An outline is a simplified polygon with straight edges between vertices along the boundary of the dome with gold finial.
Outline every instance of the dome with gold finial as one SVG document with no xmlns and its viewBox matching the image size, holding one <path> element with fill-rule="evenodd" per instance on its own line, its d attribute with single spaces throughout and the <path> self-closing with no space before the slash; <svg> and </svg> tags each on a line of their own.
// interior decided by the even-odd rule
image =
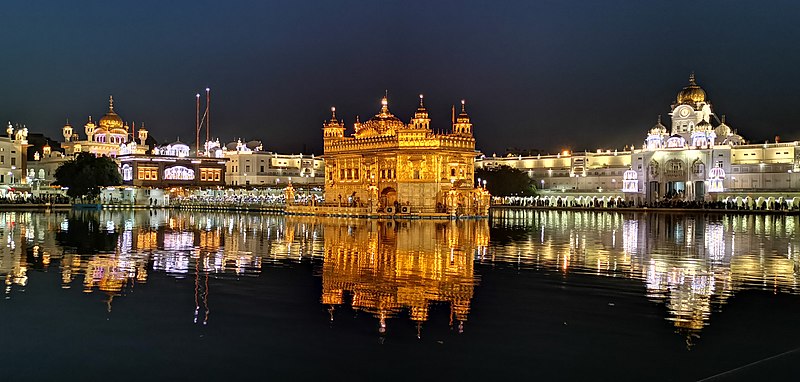
<svg viewBox="0 0 800 382">
<path fill-rule="evenodd" d="M 651 135 L 666 135 L 667 133 L 667 128 L 662 124 L 661 119 L 661 115 L 658 115 L 657 122 L 651 129 L 650 132 Z"/>
<path fill-rule="evenodd" d="M 706 93 L 696 82 L 694 73 L 691 73 L 689 79 L 689 84 L 680 91 L 677 96 L 676 99 L 677 104 L 697 104 L 702 102 L 706 102 Z"/>
<path fill-rule="evenodd" d="M 118 114 L 114 112 L 113 105 L 113 96 L 109 96 L 109 109 L 107 113 L 98 121 L 98 127 L 108 131 L 119 129 L 124 130 L 123 127 L 124 126 L 122 118 Z"/>
<path fill-rule="evenodd" d="M 368 121 L 361 123 L 356 133 L 357 137 L 362 137 L 378 135 L 392 135 L 398 130 L 404 128 L 405 124 L 388 110 L 388 96 L 384 96 L 381 101 L 381 111 Z"/>
</svg>

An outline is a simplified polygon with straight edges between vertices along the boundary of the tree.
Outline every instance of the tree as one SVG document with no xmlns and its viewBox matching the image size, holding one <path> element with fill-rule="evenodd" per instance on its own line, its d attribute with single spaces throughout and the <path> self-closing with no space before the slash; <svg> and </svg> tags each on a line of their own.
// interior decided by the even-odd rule
<svg viewBox="0 0 800 382">
<path fill-rule="evenodd" d="M 536 190 L 535 181 L 528 176 L 527 173 L 521 170 L 504 165 L 497 167 L 476 169 L 475 173 L 475 177 L 481 179 L 481 181 L 486 180 L 486 187 L 491 194 L 495 196 L 529 196 L 534 195 Z"/>
<path fill-rule="evenodd" d="M 95 199 L 100 193 L 102 187 L 122 185 L 122 179 L 115 161 L 108 157 L 98 157 L 89 153 L 78 153 L 75 158 L 66 162 L 59 166 L 55 173 L 56 184 L 67 188 L 67 195 L 73 198 L 82 198 Z"/>
</svg>

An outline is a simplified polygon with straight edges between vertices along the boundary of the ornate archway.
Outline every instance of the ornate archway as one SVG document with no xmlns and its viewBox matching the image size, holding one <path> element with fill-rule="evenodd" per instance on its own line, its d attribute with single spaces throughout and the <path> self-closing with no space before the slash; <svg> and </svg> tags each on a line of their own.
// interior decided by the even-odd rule
<svg viewBox="0 0 800 382">
<path fill-rule="evenodd" d="M 394 206 L 397 199 L 397 191 L 392 187 L 387 187 L 380 191 L 380 207 L 383 208 L 390 206 Z"/>
</svg>

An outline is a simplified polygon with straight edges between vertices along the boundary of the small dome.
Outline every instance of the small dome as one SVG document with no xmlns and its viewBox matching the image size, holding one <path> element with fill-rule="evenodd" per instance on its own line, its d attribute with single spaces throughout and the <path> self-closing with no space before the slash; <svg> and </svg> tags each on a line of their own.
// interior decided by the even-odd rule
<svg viewBox="0 0 800 382">
<path fill-rule="evenodd" d="M 257 148 L 262 146 L 262 142 L 259 140 L 250 140 L 252 141 L 248 141 L 245 145 L 248 149 L 252 150 L 256 150 Z"/>
<path fill-rule="evenodd" d="M 733 130 L 727 125 L 725 121 L 726 117 L 725 115 L 722 115 L 721 119 L 721 123 L 717 127 L 715 130 L 715 133 L 717 137 L 725 138 L 733 133 Z"/>
<path fill-rule="evenodd" d="M 651 135 L 664 135 L 668 132 L 667 131 L 666 127 L 661 123 L 661 117 L 659 114 L 657 122 L 651 129 L 650 132 Z"/>
<path fill-rule="evenodd" d="M 694 73 L 692 73 L 689 78 L 689 84 L 680 91 L 677 96 L 676 99 L 677 104 L 695 104 L 703 102 L 706 102 L 706 94 L 704 90 L 696 83 Z"/>
<path fill-rule="evenodd" d="M 721 137 L 726 137 L 732 134 L 732 129 L 727 125 L 723 123 L 716 127 L 715 132 L 716 136 Z"/>
</svg>

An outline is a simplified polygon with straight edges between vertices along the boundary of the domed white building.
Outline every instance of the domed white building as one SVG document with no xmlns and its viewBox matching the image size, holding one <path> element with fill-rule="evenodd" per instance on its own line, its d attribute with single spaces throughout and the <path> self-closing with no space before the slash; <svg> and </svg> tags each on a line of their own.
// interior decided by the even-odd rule
<svg viewBox="0 0 800 382">
<path fill-rule="evenodd" d="M 571 192 L 575 198 L 612 200 L 619 197 L 640 204 L 650 204 L 666 200 L 697 201 L 724 200 L 771 200 L 800 198 L 800 143 L 796 141 L 751 144 L 726 122 L 725 115 L 716 115 L 706 92 L 692 73 L 687 84 L 679 91 L 670 107 L 668 127 L 662 124 L 660 115 L 657 123 L 649 129 L 641 146 L 615 150 L 602 149 L 595 152 L 564 152 L 554 155 L 487 157 L 475 161 L 478 168 L 506 165 L 526 171 L 544 193 L 556 191 L 562 193 L 551 197 L 566 197 L 565 193 Z"/>
<path fill-rule="evenodd" d="M 109 96 L 109 110 L 95 123 L 90 115 L 84 127 L 85 140 L 81 138 L 68 121 L 62 129 L 64 140 L 61 146 L 65 149 L 65 156 L 73 156 L 80 152 L 86 152 L 101 156 L 115 157 L 119 155 L 134 154 L 145 154 L 147 150 L 146 141 L 149 133 L 143 126 L 137 131 L 133 131 L 114 110 L 114 103 L 113 96 Z"/>
<path fill-rule="evenodd" d="M 798 187 L 795 172 L 800 169 L 800 160 L 797 142 L 779 143 L 750 144 L 725 122 L 725 117 L 716 115 L 706 94 L 692 73 L 689 78 L 689 84 L 679 91 L 671 108 L 671 129 L 662 145 L 659 139 L 666 136 L 663 130 L 652 129 L 646 138 L 641 150 L 634 150 L 631 154 L 631 166 L 639 175 L 639 191 L 636 200 L 650 203 L 667 199 L 675 199 L 687 201 L 707 201 L 738 189 L 762 192 L 769 190 L 790 190 Z M 726 178 L 724 174 L 736 174 Z"/>
</svg>

